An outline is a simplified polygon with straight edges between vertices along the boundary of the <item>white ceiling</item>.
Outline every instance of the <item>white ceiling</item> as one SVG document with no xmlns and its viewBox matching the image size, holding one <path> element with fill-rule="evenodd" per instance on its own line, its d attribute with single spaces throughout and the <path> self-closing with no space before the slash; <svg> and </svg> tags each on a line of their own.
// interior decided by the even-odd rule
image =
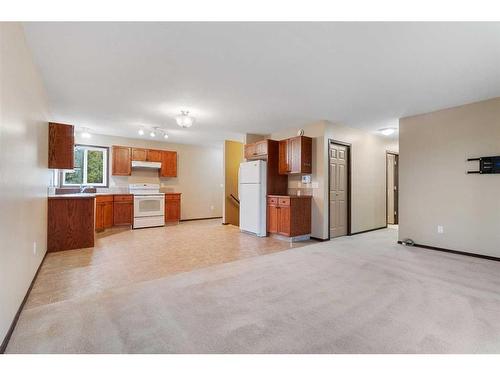
<svg viewBox="0 0 500 375">
<path fill-rule="evenodd" d="M 239 139 L 244 132 L 267 133 L 289 127 L 296 127 L 319 120 L 327 120 L 373 131 L 377 129 L 397 125 L 397 118 L 493 97 L 500 96 L 500 23 L 25 23 L 27 38 L 46 84 L 53 120 L 88 127 L 94 132 L 139 138 L 137 131 L 141 125 L 164 127 L 170 132 L 169 141 L 183 143 L 212 143 L 227 139 Z M 182 129 L 175 124 L 174 117 L 183 109 L 189 109 L 198 121 L 191 129 Z"/>
</svg>

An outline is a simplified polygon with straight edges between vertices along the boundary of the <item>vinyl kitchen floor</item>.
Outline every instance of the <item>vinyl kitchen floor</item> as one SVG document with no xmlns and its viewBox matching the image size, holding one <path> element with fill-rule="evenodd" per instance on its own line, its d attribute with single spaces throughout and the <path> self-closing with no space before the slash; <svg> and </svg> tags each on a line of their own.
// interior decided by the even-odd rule
<svg viewBox="0 0 500 375">
<path fill-rule="evenodd" d="M 112 229 L 97 235 L 95 247 L 91 248 L 51 253 L 47 254 L 24 309 L 28 309 L 65 300 L 135 283 L 157 279 L 169 275 L 250 257 L 277 252 L 306 245 L 313 241 L 292 244 L 272 238 L 260 238 L 240 233 L 239 228 L 229 225 L 223 226 L 219 219 L 183 222 L 177 225 L 137 230 L 123 229 Z"/>
</svg>

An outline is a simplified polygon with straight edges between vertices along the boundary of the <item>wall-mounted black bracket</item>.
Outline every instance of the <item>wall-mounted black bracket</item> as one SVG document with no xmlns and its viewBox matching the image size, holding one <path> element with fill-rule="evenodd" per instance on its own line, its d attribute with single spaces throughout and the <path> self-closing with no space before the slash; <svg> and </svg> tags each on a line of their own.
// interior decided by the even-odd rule
<svg viewBox="0 0 500 375">
<path fill-rule="evenodd" d="M 471 158 L 467 159 L 468 162 L 479 161 L 479 171 L 467 171 L 467 174 L 500 174 L 500 156 L 490 156 L 488 157 Z"/>
</svg>

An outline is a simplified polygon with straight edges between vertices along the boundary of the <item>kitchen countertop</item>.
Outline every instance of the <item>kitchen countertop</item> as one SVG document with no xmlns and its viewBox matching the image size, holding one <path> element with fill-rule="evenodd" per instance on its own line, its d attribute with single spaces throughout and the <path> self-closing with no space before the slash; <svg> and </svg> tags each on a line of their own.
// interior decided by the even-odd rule
<svg viewBox="0 0 500 375">
<path fill-rule="evenodd" d="M 278 195 L 270 194 L 266 196 L 270 197 L 287 198 L 312 198 L 312 196 L 310 195 Z"/>
<path fill-rule="evenodd" d="M 93 193 L 76 193 L 74 194 L 52 194 L 48 195 L 48 198 L 51 199 L 86 199 L 95 198 L 97 194 Z"/>
</svg>

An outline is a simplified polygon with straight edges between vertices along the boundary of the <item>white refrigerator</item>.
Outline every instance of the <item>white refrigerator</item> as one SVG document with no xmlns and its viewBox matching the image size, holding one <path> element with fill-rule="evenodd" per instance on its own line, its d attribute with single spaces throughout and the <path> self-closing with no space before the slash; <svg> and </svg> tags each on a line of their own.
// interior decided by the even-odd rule
<svg viewBox="0 0 500 375">
<path fill-rule="evenodd" d="M 239 183 L 240 217 L 240 230 L 246 232 L 252 233 L 258 236 L 263 237 L 267 235 L 266 230 L 266 216 L 267 176 L 267 162 L 262 160 L 244 162 L 240 164 L 238 179 Z"/>
</svg>

